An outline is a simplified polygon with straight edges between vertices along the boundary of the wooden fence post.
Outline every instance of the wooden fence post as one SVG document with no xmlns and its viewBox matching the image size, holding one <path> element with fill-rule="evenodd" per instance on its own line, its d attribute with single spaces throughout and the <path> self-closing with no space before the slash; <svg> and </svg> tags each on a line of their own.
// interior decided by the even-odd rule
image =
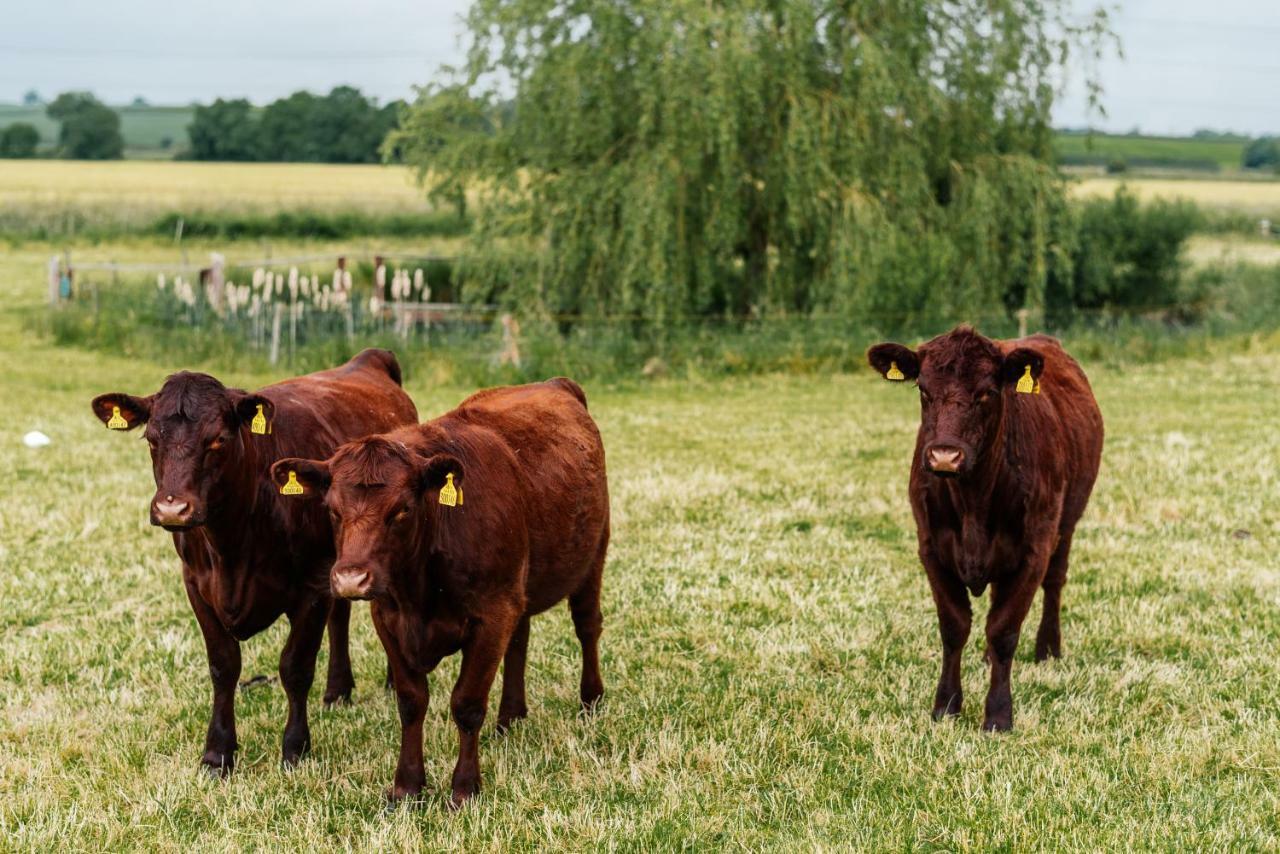
<svg viewBox="0 0 1280 854">
<path fill-rule="evenodd" d="M 48 263 L 48 298 L 51 306 L 57 306 L 60 300 L 60 263 L 57 255 L 52 255 Z"/>
<path fill-rule="evenodd" d="M 1028 325 L 1027 324 L 1029 312 L 1028 308 L 1022 308 L 1015 313 L 1018 320 L 1018 338 L 1026 337 Z"/>
</svg>

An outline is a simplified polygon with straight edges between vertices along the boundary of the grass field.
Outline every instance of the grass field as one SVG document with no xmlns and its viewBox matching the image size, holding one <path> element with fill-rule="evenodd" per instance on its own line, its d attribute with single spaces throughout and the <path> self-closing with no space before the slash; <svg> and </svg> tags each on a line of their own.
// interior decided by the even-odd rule
<svg viewBox="0 0 1280 854">
<path fill-rule="evenodd" d="M 1224 171 L 1236 171 L 1241 168 L 1243 152 L 1247 142 L 1234 140 L 1207 140 L 1183 137 L 1176 138 L 1099 134 L 1090 137 L 1080 134 L 1058 132 L 1054 137 L 1053 147 L 1058 156 L 1068 161 L 1081 158 L 1097 158 L 1156 163 L 1165 163 L 1174 167 L 1180 162 L 1191 164 L 1215 163 Z"/>
<path fill-rule="evenodd" d="M 578 648 L 563 608 L 534 621 L 529 674 L 530 717 L 505 738 L 483 731 L 484 795 L 456 816 L 443 809 L 456 742 L 444 699 L 458 666 L 451 659 L 433 676 L 426 748 L 430 801 L 422 810 L 384 813 L 380 797 L 393 772 L 398 734 L 393 701 L 381 691 L 382 657 L 363 607 L 352 621 L 357 694 L 353 707 L 313 713 L 314 756 L 292 773 L 276 765 L 285 703 L 277 683 L 239 695 L 240 766 L 231 781 L 208 782 L 196 770 L 209 704 L 205 657 L 167 536 L 145 524 L 151 482 L 144 442 L 104 430 L 88 414 L 87 399 L 104 390 L 152 391 L 172 366 L 54 347 L 29 333 L 18 315 L 40 303 L 43 245 L 0 251 L 0 398 L 0 466 L 9 480 L 0 494 L 0 644 L 0 829 L 6 849 L 626 849 L 708 848 L 998 850 L 1273 849 L 1280 847 L 1279 578 L 1274 552 L 1280 536 L 1280 351 L 1244 342 L 1209 360 L 1090 370 L 1109 429 L 1096 497 L 1079 530 L 1064 604 L 1064 660 L 1034 666 L 1026 637 L 1014 669 L 1016 732 L 999 738 L 979 733 L 984 673 L 979 630 L 965 659 L 966 712 L 957 722 L 935 725 L 927 717 L 939 660 L 936 621 L 916 554 L 904 478 L 918 411 L 913 392 L 865 374 L 587 386 L 608 449 L 615 530 L 605 583 L 604 706 L 589 720 L 576 715 Z M 444 411 L 472 389 L 426 384 L 430 364 L 417 364 L 409 388 L 424 415 Z M 272 673 L 285 634 L 280 625 L 246 644 L 244 674 Z M 51 435 L 52 447 L 29 451 L 19 440 L 31 428 Z M 226 380 L 253 387 L 272 376 L 234 374 Z"/>
<path fill-rule="evenodd" d="M 189 146 L 187 128 L 193 118 L 193 108 L 186 106 L 149 106 L 145 107 L 121 106 L 113 108 L 121 115 L 121 131 L 126 147 L 126 158 L 141 158 L 170 157 L 179 150 Z M 58 124 L 46 116 L 44 106 L 29 107 L 15 104 L 0 104 L 0 128 L 15 122 L 26 122 L 35 126 L 41 135 L 41 146 L 48 150 L 57 144 Z M 163 144 L 166 139 L 170 142 L 167 148 Z"/>
</svg>

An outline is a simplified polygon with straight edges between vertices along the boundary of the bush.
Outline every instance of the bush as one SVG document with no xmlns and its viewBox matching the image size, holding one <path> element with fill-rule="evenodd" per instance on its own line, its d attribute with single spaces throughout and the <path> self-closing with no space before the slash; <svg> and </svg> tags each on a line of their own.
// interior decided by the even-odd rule
<svg viewBox="0 0 1280 854">
<path fill-rule="evenodd" d="M 0 158 L 23 159 L 34 157 L 39 141 L 39 134 L 35 126 L 24 122 L 16 122 L 4 128 L 0 133 Z"/>
<path fill-rule="evenodd" d="M 1254 169 L 1273 169 L 1280 170 L 1280 139 L 1273 137 L 1262 137 L 1251 142 L 1244 152 L 1242 162 L 1243 168 Z"/>
<path fill-rule="evenodd" d="M 1087 200 L 1077 209 L 1077 229 L 1071 252 L 1071 277 L 1053 282 L 1057 289 L 1046 295 L 1046 311 L 1054 322 L 1068 321 L 1076 312 L 1113 312 L 1136 313 L 1187 308 L 1182 286 L 1183 263 L 1181 256 L 1186 241 L 1204 220 L 1196 207 L 1188 202 L 1159 200 L 1143 206 L 1132 193 L 1122 186 L 1111 199 Z"/>
</svg>

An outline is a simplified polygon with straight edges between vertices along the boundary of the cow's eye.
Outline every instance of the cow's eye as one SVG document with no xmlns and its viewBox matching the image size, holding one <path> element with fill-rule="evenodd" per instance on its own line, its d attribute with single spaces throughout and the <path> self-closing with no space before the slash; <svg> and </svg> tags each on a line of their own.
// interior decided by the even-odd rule
<svg viewBox="0 0 1280 854">
<path fill-rule="evenodd" d="M 393 523 L 400 523 L 409 517 L 409 511 L 407 508 L 403 508 L 393 514 L 390 520 Z"/>
<path fill-rule="evenodd" d="M 218 451 L 224 446 L 224 439 L 221 437 L 216 437 L 208 442 L 208 450 L 213 451 Z"/>
<path fill-rule="evenodd" d="M 992 393 L 988 391 L 981 393 L 978 397 L 978 402 L 982 404 L 988 403 L 992 398 Z"/>
</svg>

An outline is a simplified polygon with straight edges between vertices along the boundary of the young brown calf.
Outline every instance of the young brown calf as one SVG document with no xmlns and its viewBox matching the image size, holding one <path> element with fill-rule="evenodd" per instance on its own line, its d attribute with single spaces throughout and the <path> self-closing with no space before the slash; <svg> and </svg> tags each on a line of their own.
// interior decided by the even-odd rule
<svg viewBox="0 0 1280 854">
<path fill-rule="evenodd" d="M 883 343 L 868 350 L 869 363 L 889 381 L 917 380 L 923 412 L 910 474 L 910 499 L 917 527 L 920 558 L 929 579 L 938 614 L 944 659 L 932 709 L 935 719 L 959 713 L 961 706 L 961 655 L 970 633 L 971 614 L 968 590 L 976 596 L 992 585 L 992 602 L 986 628 L 991 680 L 985 708 L 984 729 L 1003 732 L 1012 728 L 1011 665 L 1022 625 L 1038 588 L 1044 589 L 1043 613 L 1034 649 L 1037 661 L 1061 655 L 1059 608 L 1074 530 L 1086 506 L 1098 471 L 1103 441 L 1103 420 L 1083 371 L 1055 340 L 1042 334 L 1011 341 L 992 341 L 963 325 L 913 351 L 899 344 Z"/>
<path fill-rule="evenodd" d="M 338 556 L 330 575 L 336 596 L 372 600 L 373 620 L 389 657 L 403 731 L 399 758 L 391 800 L 418 794 L 425 785 L 422 726 L 428 703 L 427 676 L 443 658 L 461 649 L 462 663 L 450 705 L 459 734 L 459 755 L 452 779 L 452 805 L 457 806 L 479 791 L 478 732 L 486 715 L 488 695 L 500 661 L 505 663 L 498 721 L 500 731 L 527 713 L 524 678 L 530 618 L 566 598 L 584 655 L 579 697 L 589 709 L 603 693 L 598 661 L 601 579 L 609 535 L 609 509 L 603 445 L 580 386 L 562 377 L 544 383 L 480 391 L 448 414 L 426 423 L 343 445 L 328 461 L 282 459 L 272 469 L 277 484 L 299 483 L 313 497 L 322 497 L 334 521 Z"/>
<path fill-rule="evenodd" d="M 354 685 L 348 653 L 349 601 L 331 599 L 328 575 L 334 556 L 332 529 L 324 510 L 283 497 L 270 478 L 270 465 L 285 454 L 324 456 L 351 439 L 417 421 L 416 408 L 400 386 L 400 367 L 391 352 L 369 349 L 338 368 L 284 381 L 252 393 L 228 388 L 208 374 L 181 372 L 170 376 L 158 392 L 145 398 L 118 393 L 100 395 L 92 403 L 93 413 L 111 429 L 129 430 L 145 423 L 157 490 L 150 506 L 151 523 L 170 531 L 182 563 L 186 592 L 204 637 L 215 698 L 202 761 L 207 770 L 221 775 L 231 771 L 237 746 L 233 698 L 241 668 L 240 643 L 271 625 L 283 613 L 290 619 L 290 632 L 280 659 L 280 677 L 290 703 L 282 750 L 284 763 L 294 763 L 311 747 L 306 705 L 322 634 L 328 620 L 330 654 L 325 703 L 349 697 Z"/>
</svg>

